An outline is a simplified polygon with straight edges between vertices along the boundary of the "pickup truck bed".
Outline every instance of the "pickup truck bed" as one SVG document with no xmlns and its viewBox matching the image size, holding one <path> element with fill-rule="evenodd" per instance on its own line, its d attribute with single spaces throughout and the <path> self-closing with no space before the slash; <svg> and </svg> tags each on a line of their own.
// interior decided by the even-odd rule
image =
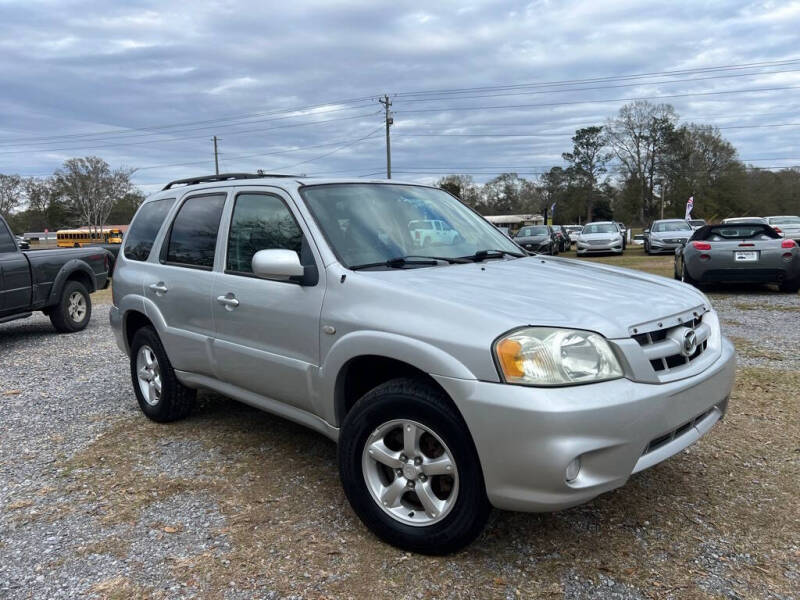
<svg viewBox="0 0 800 600">
<path fill-rule="evenodd" d="M 113 258 L 107 250 L 100 248 L 85 248 L 20 251 L 4 219 L 0 216 L 0 322 L 27 317 L 34 311 L 41 311 L 49 315 L 56 329 L 63 332 L 77 331 L 87 326 L 91 313 L 90 293 L 108 286 L 108 277 Z"/>
</svg>

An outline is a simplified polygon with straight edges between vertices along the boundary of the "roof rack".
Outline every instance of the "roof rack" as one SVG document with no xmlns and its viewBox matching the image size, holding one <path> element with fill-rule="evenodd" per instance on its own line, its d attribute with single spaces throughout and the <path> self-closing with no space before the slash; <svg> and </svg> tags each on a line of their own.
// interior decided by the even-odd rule
<svg viewBox="0 0 800 600">
<path fill-rule="evenodd" d="M 264 178 L 271 177 L 290 178 L 303 177 L 299 175 L 266 173 L 259 169 L 256 173 L 226 173 L 202 176 L 194 177 L 171 181 L 161 190 L 168 190 L 177 185 L 184 185 L 188 186 L 202 183 L 235 180 Z"/>
</svg>

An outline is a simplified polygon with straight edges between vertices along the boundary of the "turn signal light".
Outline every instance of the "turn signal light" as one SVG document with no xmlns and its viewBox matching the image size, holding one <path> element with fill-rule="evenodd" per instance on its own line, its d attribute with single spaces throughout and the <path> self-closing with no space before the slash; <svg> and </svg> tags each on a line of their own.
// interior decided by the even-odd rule
<svg viewBox="0 0 800 600">
<path fill-rule="evenodd" d="M 497 355 L 504 373 L 508 376 L 517 377 L 523 377 L 525 373 L 523 367 L 522 347 L 520 343 L 515 340 L 507 339 L 503 339 L 497 346 Z"/>
<path fill-rule="evenodd" d="M 711 250 L 711 244 L 707 242 L 703 242 L 696 241 L 692 242 L 693 247 L 698 250 Z"/>
<path fill-rule="evenodd" d="M 781 247 L 784 248 L 792 248 L 796 246 L 797 245 L 795 241 L 791 239 L 787 239 L 782 241 L 782 243 Z"/>
</svg>

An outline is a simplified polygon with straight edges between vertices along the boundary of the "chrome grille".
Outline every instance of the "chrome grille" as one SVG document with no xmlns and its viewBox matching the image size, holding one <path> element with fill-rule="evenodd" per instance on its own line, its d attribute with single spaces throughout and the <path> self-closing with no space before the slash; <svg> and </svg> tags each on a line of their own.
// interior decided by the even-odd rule
<svg viewBox="0 0 800 600">
<path fill-rule="evenodd" d="M 707 349 L 709 337 L 711 333 L 710 327 L 702 321 L 702 315 L 677 326 L 637 334 L 632 336 L 642 348 L 646 358 L 656 373 L 667 373 L 684 367 L 701 355 Z"/>
<path fill-rule="evenodd" d="M 613 241 L 610 239 L 589 239 L 588 242 L 589 245 L 605 245 L 610 243 Z"/>
</svg>

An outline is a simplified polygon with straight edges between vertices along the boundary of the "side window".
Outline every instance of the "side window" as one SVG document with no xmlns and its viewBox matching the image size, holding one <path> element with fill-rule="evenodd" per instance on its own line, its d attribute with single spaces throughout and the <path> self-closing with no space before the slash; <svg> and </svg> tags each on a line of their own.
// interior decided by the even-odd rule
<svg viewBox="0 0 800 600">
<path fill-rule="evenodd" d="M 15 241 L 7 227 L 1 220 L 0 223 L 0 253 L 11 252 L 17 252 L 17 246 Z"/>
<path fill-rule="evenodd" d="M 175 201 L 174 197 L 150 202 L 143 205 L 137 214 L 127 234 L 124 250 L 125 257 L 132 260 L 141 261 L 147 261 L 155 239 L 168 212 Z"/>
<path fill-rule="evenodd" d="M 209 270 L 213 267 L 216 243 L 220 220 L 226 197 L 225 193 L 190 197 L 181 206 L 172 224 L 165 254 L 161 254 L 167 263 L 200 268 Z"/>
<path fill-rule="evenodd" d="M 270 194 L 242 193 L 236 197 L 231 223 L 227 249 L 226 272 L 246 274 L 252 273 L 251 260 L 256 251 L 267 249 L 286 249 L 295 251 L 303 258 L 303 234 L 288 207 L 279 197 Z"/>
</svg>

